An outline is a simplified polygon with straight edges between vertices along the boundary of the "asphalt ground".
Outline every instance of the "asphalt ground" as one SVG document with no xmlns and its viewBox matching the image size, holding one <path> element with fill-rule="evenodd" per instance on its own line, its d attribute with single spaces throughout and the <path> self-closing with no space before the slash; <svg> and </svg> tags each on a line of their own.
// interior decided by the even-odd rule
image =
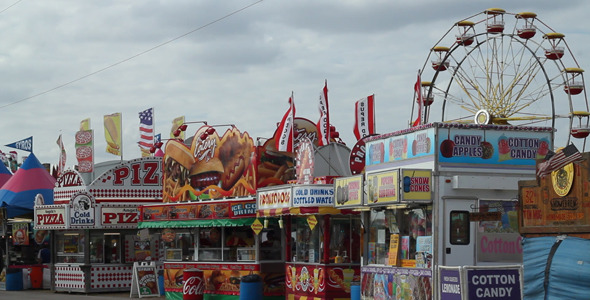
<svg viewBox="0 0 590 300">
<path fill-rule="evenodd" d="M 130 292 L 102 293 L 88 293 L 90 294 L 80 293 L 54 292 L 47 290 L 36 289 L 38 290 L 28 289 L 30 290 L 12 291 L 4 291 L 0 290 L 0 299 L 3 300 L 83 300 L 100 300 L 113 299 L 130 298 Z M 159 296 L 157 297 L 142 297 L 142 299 L 165 299 L 165 296 Z"/>
</svg>

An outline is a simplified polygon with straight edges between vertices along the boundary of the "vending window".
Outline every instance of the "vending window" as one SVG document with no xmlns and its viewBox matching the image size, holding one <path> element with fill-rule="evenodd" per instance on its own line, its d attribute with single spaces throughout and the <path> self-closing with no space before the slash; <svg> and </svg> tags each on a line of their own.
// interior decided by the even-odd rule
<svg viewBox="0 0 590 300">
<path fill-rule="evenodd" d="M 84 263 L 85 240 L 85 236 L 83 231 L 62 231 L 56 233 L 57 248 L 57 263 Z"/>
<path fill-rule="evenodd" d="M 122 247 L 121 242 L 121 238 L 119 233 L 104 233 L 104 263 L 122 263 L 121 259 Z"/>
<path fill-rule="evenodd" d="M 294 242 L 293 256 L 292 261 L 303 262 L 318 263 L 321 256 L 320 247 L 324 233 L 323 230 L 323 220 L 320 218 L 317 219 L 317 223 L 313 230 L 310 228 L 307 217 L 292 217 L 291 237 Z"/>
<path fill-rule="evenodd" d="M 469 211 L 451 211 L 449 219 L 450 221 L 450 244 L 455 245 L 466 245 L 470 244 L 470 228 Z"/>
<path fill-rule="evenodd" d="M 360 219 L 351 217 L 339 218 L 335 217 L 331 219 L 330 230 L 330 248 L 332 253 L 330 255 L 330 261 L 334 263 L 360 263 L 360 250 L 361 238 L 357 228 L 360 228 Z"/>
<path fill-rule="evenodd" d="M 194 240 L 193 236 L 190 231 L 184 230 L 164 229 L 161 234 L 164 245 L 165 257 L 166 260 L 175 261 L 192 261 L 194 257 Z"/>
<path fill-rule="evenodd" d="M 90 262 L 93 263 L 104 263 L 104 234 L 101 232 L 91 232 L 90 237 Z"/>
<path fill-rule="evenodd" d="M 380 264 L 384 265 L 387 263 L 389 242 L 391 233 L 399 233 L 396 221 L 392 211 L 388 210 L 372 210 L 370 216 L 369 238 L 368 249 L 368 264 Z M 390 227 L 395 229 L 392 231 Z M 391 220 L 392 216 L 394 220 Z"/>
</svg>

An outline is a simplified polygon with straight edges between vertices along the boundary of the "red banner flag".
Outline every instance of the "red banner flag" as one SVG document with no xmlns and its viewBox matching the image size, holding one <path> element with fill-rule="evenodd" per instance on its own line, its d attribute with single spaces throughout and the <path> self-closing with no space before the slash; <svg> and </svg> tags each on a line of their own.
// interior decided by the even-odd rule
<svg viewBox="0 0 590 300">
<path fill-rule="evenodd" d="M 328 100 L 328 96 L 327 79 L 325 85 L 320 94 L 319 101 L 319 107 L 320 117 L 316 126 L 318 133 L 318 146 L 328 145 L 330 141 L 330 130 L 329 113 Z"/>
<path fill-rule="evenodd" d="M 289 99 L 289 108 L 282 119 L 275 133 L 274 139 L 275 141 L 275 146 L 279 152 L 280 151 L 293 152 L 293 146 L 294 142 L 293 133 L 294 126 L 295 108 L 293 98 L 293 94 Z"/>
<path fill-rule="evenodd" d="M 418 104 L 418 115 L 412 126 L 414 127 L 420 125 L 422 121 L 422 114 L 423 102 L 422 95 L 421 82 L 420 73 L 418 72 L 417 80 L 414 87 L 416 96 L 416 100 Z"/>
<path fill-rule="evenodd" d="M 375 134 L 375 127 L 374 104 L 374 94 L 367 97 L 359 100 L 355 104 L 355 125 L 353 131 L 357 141 L 367 136 Z"/>
</svg>

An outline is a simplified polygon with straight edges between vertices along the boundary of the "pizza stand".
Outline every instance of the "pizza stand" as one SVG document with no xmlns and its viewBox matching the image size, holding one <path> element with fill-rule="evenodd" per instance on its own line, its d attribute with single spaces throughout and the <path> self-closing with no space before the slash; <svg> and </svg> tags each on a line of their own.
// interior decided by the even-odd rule
<svg viewBox="0 0 590 300">
<path fill-rule="evenodd" d="M 145 261 L 157 261 L 161 251 L 158 236 L 150 236 L 143 232 L 138 231 L 137 224 L 139 220 L 139 205 L 162 201 L 161 157 L 146 157 L 132 160 L 109 163 L 110 168 L 86 186 L 81 174 L 74 170 L 68 170 L 58 178 L 54 192 L 54 205 L 35 205 L 34 223 L 35 229 L 49 230 L 52 235 L 52 290 L 59 292 L 77 292 L 90 293 L 95 292 L 130 291 L 133 275 L 133 263 Z"/>
<path fill-rule="evenodd" d="M 140 206 L 140 219 L 139 228 L 160 231 L 164 244 L 164 286 L 167 299 L 183 299 L 183 274 L 186 270 L 193 269 L 201 270 L 203 274 L 205 299 L 212 297 L 216 299 L 239 299 L 241 280 L 246 276 L 256 274 L 262 278 L 265 299 L 281 298 L 284 293 L 284 265 L 281 247 L 276 247 L 268 241 L 268 232 L 279 227 L 275 224 L 263 229 L 263 224 L 256 220 L 256 199 L 252 196 L 192 202 L 170 203 Z"/>
<path fill-rule="evenodd" d="M 354 187 L 361 185 L 363 198 L 347 204 L 346 198 L 336 202 L 344 207 L 350 207 L 363 212 L 362 224 L 364 233 L 361 296 L 365 299 L 380 299 L 390 297 L 398 299 L 452 299 L 461 288 L 456 282 L 445 282 L 440 274 L 444 267 L 458 267 L 459 279 L 484 269 L 483 273 L 514 278 L 521 289 L 519 277 L 514 277 L 514 266 L 522 266 L 522 249 L 516 221 L 518 188 L 517 181 L 534 178 L 536 160 L 545 156 L 551 147 L 552 128 L 440 123 L 432 123 L 400 131 L 371 137 L 366 140 L 365 172 L 362 176 L 363 184 L 352 183 Z M 484 291 L 512 289 L 512 296 L 520 294 L 518 290 L 487 282 L 468 282 L 465 288 Z M 350 187 L 350 183 L 342 182 L 342 187 Z M 522 268 L 517 268 L 516 273 L 522 272 Z M 352 182 L 360 180 L 351 177 Z"/>
<path fill-rule="evenodd" d="M 350 298 L 350 286 L 352 282 L 360 280 L 360 255 L 354 246 L 360 244 L 360 238 L 356 229 L 359 225 L 359 214 L 350 210 L 334 208 L 334 187 L 326 181 L 326 184 L 290 184 L 257 189 L 258 217 L 265 220 L 278 219 L 282 232 L 281 236 L 286 239 L 285 247 L 286 259 L 285 271 L 286 275 L 285 281 L 286 289 L 285 296 L 289 298 L 312 297 L 316 299 L 343 299 Z"/>
</svg>

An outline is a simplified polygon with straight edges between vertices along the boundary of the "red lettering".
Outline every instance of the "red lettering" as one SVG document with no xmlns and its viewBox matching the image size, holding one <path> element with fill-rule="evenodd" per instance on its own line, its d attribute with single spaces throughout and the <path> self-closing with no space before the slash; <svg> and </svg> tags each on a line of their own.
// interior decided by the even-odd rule
<svg viewBox="0 0 590 300">
<path fill-rule="evenodd" d="M 132 177 L 131 184 L 134 185 L 140 185 L 141 183 L 140 173 L 139 175 L 141 165 L 139 164 L 133 164 L 132 166 L 131 164 L 132 172 Z"/>
<path fill-rule="evenodd" d="M 158 185 L 160 181 L 160 177 L 158 175 L 159 163 L 157 162 L 148 162 L 144 164 L 143 168 L 146 172 L 146 174 L 144 177 L 144 184 L 149 185 Z"/>
<path fill-rule="evenodd" d="M 121 185 L 123 184 L 123 180 L 127 178 L 129 175 L 129 169 L 125 167 L 123 168 L 119 168 L 114 170 L 113 172 L 115 177 L 113 183 L 115 185 Z"/>
<path fill-rule="evenodd" d="M 139 217 L 138 213 L 128 213 L 123 212 L 119 213 L 103 213 L 103 224 L 126 224 L 137 223 Z"/>
</svg>

